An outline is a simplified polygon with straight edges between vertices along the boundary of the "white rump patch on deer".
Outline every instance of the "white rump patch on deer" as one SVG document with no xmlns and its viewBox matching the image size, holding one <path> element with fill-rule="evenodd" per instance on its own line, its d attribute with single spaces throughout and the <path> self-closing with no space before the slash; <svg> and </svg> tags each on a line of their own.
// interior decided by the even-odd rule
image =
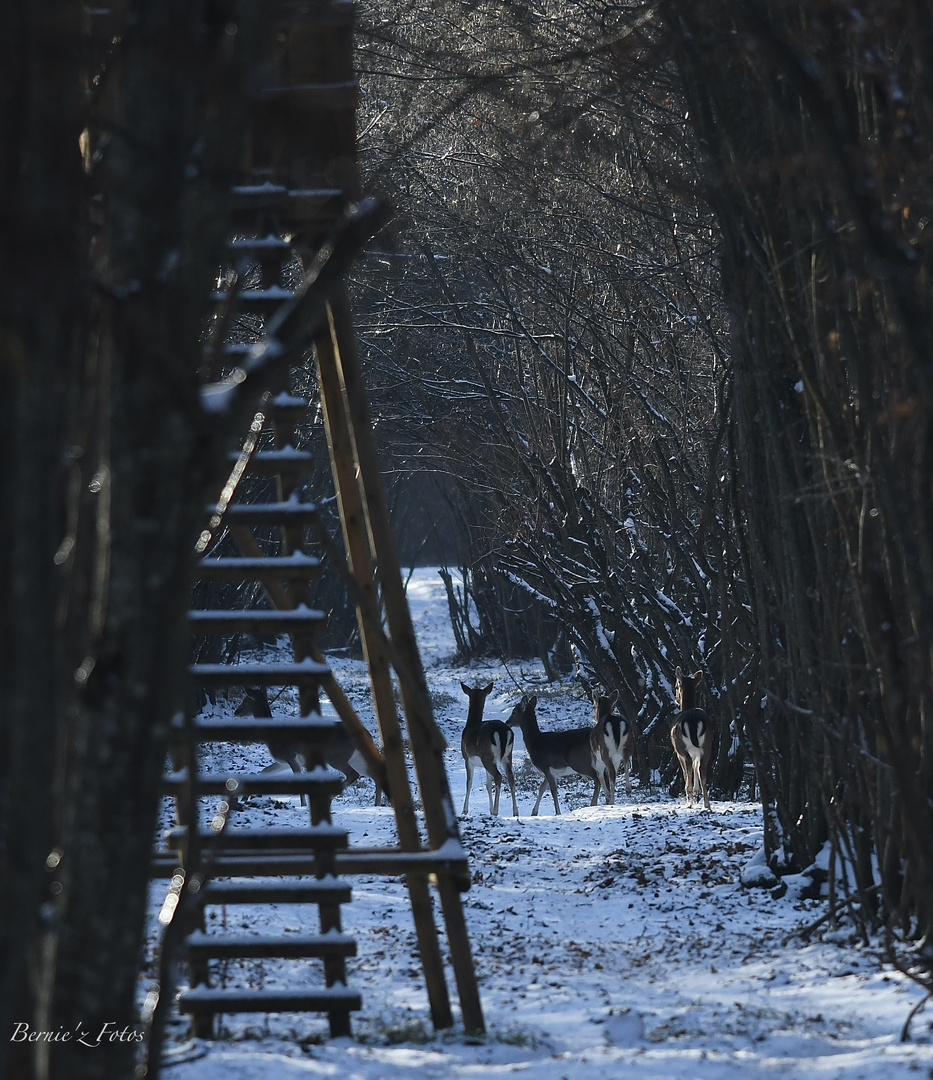
<svg viewBox="0 0 933 1080">
<path fill-rule="evenodd" d="M 694 759 L 700 760 L 704 757 L 706 744 L 708 740 L 708 732 L 707 725 L 701 723 L 697 725 L 696 743 L 693 742 L 690 722 L 684 721 L 681 725 L 683 735 L 685 751 Z"/>
<path fill-rule="evenodd" d="M 608 750 L 616 758 L 621 759 L 623 749 L 628 738 L 629 726 L 627 720 L 620 718 L 619 729 L 619 739 L 615 738 L 613 727 L 611 725 L 606 731 L 605 738 Z"/>
</svg>

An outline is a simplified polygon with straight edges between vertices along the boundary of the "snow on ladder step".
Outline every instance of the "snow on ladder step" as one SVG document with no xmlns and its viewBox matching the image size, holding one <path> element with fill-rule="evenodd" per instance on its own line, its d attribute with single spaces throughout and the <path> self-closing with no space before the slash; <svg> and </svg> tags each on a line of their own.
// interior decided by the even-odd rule
<svg viewBox="0 0 933 1080">
<path fill-rule="evenodd" d="M 197 987 L 183 991 L 179 997 L 179 1008 L 183 1013 L 299 1012 L 330 1012 L 357 1010 L 361 1008 L 362 1000 L 359 992 L 350 990 L 342 983 L 337 983 L 330 987 L 323 987 L 315 991 L 301 990 L 233 990 Z"/>
<path fill-rule="evenodd" d="M 245 216 L 271 212 L 287 219 L 292 226 L 309 222 L 332 222 L 341 215 L 346 198 L 343 189 L 330 187 L 293 188 L 278 184 L 265 183 L 254 185 L 238 185 L 232 189 L 234 214 L 241 219 L 247 228 L 255 228 L 255 220 L 246 225 Z"/>
<path fill-rule="evenodd" d="M 272 233 L 261 236 L 238 236 L 227 241 L 227 250 L 234 258 L 243 256 L 258 261 L 274 261 L 278 263 L 290 257 L 293 249 L 292 242 Z M 232 189 L 235 201 L 260 200 L 267 197 L 279 197 L 285 189 L 279 185 L 268 184 L 236 186 Z"/>
<path fill-rule="evenodd" d="M 229 526 L 240 526 L 277 525 L 291 527 L 309 525 L 317 519 L 317 505 L 310 502 L 301 502 L 296 499 L 290 499 L 286 501 L 269 503 L 235 503 L 227 507 L 223 518 Z M 208 515 L 213 515 L 217 508 L 209 505 L 206 509 Z"/>
<path fill-rule="evenodd" d="M 204 558 L 198 563 L 197 570 L 199 578 L 214 580 L 309 580 L 319 576 L 321 568 L 320 559 L 297 552 L 291 555 L 274 557 L 238 557 Z"/>
<path fill-rule="evenodd" d="M 190 959 L 273 958 L 352 957 L 356 955 L 358 945 L 352 936 L 334 931 L 327 933 L 306 935 L 302 934 L 272 935 L 216 934 L 194 931 L 186 937 L 185 946 Z"/>
<path fill-rule="evenodd" d="M 283 391 L 272 398 L 272 411 L 276 422 L 283 424 L 294 423 L 306 418 L 310 403 L 307 399 Z"/>
<path fill-rule="evenodd" d="M 284 471 L 293 472 L 309 468 L 314 462 L 314 456 L 310 451 L 296 450 L 292 445 L 274 450 L 263 450 L 254 452 L 250 457 L 247 467 L 247 472 L 253 474 L 272 474 Z M 231 451 L 227 459 L 232 463 L 236 463 L 241 456 L 239 451 Z"/>
<path fill-rule="evenodd" d="M 235 299 L 238 306 L 238 310 L 245 314 L 270 314 L 274 312 L 282 305 L 293 299 L 295 295 L 293 290 L 274 285 L 263 289 L 244 289 L 234 294 L 221 290 L 214 292 L 211 297 L 214 303 L 223 303 L 230 299 Z"/>
<path fill-rule="evenodd" d="M 305 658 L 302 662 L 267 664 L 260 663 L 231 665 L 227 664 L 193 664 L 189 666 L 189 675 L 195 683 L 203 687 L 215 688 L 227 686 L 271 687 L 278 686 L 318 686 L 331 674 L 328 665 Z"/>
</svg>

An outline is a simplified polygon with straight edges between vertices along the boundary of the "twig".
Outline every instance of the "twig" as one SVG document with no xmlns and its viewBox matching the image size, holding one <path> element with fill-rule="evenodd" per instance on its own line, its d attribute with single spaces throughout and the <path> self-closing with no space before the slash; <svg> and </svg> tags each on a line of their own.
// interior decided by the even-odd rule
<svg viewBox="0 0 933 1080">
<path fill-rule="evenodd" d="M 911 1010 L 908 1015 L 901 1031 L 900 1040 L 902 1043 L 908 1041 L 909 1035 L 909 1028 L 913 1019 L 923 1008 L 933 996 L 933 991 L 929 991 Z"/>
<path fill-rule="evenodd" d="M 805 940 L 809 938 L 823 923 L 835 918 L 840 911 L 850 904 L 850 899 L 848 895 L 838 899 L 832 907 L 827 909 L 818 919 L 808 925 L 794 930 L 782 940 L 782 946 L 786 946 L 791 940 L 798 936 Z M 880 885 L 876 884 L 863 891 L 865 896 L 876 894 L 880 889 Z"/>
</svg>

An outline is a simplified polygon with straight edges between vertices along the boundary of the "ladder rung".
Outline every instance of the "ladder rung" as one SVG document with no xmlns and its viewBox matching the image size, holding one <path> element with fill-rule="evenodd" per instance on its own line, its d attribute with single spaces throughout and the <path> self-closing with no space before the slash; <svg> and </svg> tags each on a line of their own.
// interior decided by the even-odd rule
<svg viewBox="0 0 933 1080">
<path fill-rule="evenodd" d="M 293 395 L 287 392 L 281 392 L 272 399 L 272 411 L 276 419 L 300 419 L 306 414 L 310 404 L 308 400 L 302 397 Z"/>
<path fill-rule="evenodd" d="M 462 891 L 469 889 L 469 865 L 465 853 L 455 856 L 441 850 L 437 851 L 408 852 L 398 849 L 350 849 L 337 852 L 335 865 L 339 873 L 349 875 L 385 875 L 392 876 L 410 873 L 449 874 L 458 878 Z"/>
<path fill-rule="evenodd" d="M 348 876 L 398 876 L 406 874 L 442 874 L 452 877 L 460 891 L 467 891 L 470 886 L 469 864 L 466 856 L 454 858 L 435 852 L 405 852 L 398 849 L 358 850 L 352 848 L 335 852 L 335 868 L 337 873 Z M 235 853 L 219 852 L 211 865 L 216 874 L 242 877 L 314 875 L 317 871 L 316 860 L 306 853 L 272 850 L 239 851 Z M 158 851 L 153 855 L 153 876 L 171 877 L 178 863 L 174 852 Z"/>
<path fill-rule="evenodd" d="M 291 447 L 287 447 L 282 449 L 258 451 L 252 454 L 247 467 L 247 472 L 255 474 L 268 474 L 287 470 L 294 471 L 307 468 L 314 464 L 314 456 L 310 451 L 297 450 Z M 240 456 L 239 452 L 233 451 L 227 456 L 231 463 L 237 462 Z"/>
<path fill-rule="evenodd" d="M 283 502 L 246 504 L 238 503 L 228 506 L 224 515 L 225 522 L 229 525 L 244 525 L 250 527 L 260 525 L 273 525 L 289 527 L 298 527 L 311 524 L 317 517 L 317 509 L 315 503 L 301 503 L 296 500 L 288 500 Z M 206 511 L 210 515 L 215 514 L 215 507 L 209 506 Z"/>
<path fill-rule="evenodd" d="M 281 634 L 320 631 L 326 624 L 326 614 L 322 611 L 301 605 L 293 609 L 206 610 L 193 610 L 189 612 L 189 622 L 194 632 L 202 634 L 267 633 Z"/>
<path fill-rule="evenodd" d="M 249 236 L 235 237 L 227 241 L 227 249 L 233 257 L 244 255 L 254 258 L 258 261 L 267 261 L 273 257 L 277 262 L 290 258 L 293 249 L 291 242 L 272 233 L 265 236 Z M 262 184 L 232 188 L 235 200 L 254 198 L 266 191 L 279 192 L 283 190 L 279 185 Z"/>
<path fill-rule="evenodd" d="M 242 185 L 232 189 L 234 213 L 282 213 L 291 222 L 315 221 L 330 218 L 335 220 L 340 215 L 345 196 L 341 188 L 321 187 L 296 189 L 274 184 Z"/>
<path fill-rule="evenodd" d="M 299 685 L 318 685 L 331 674 L 328 666 L 308 659 L 299 663 L 267 664 L 196 664 L 188 666 L 190 677 L 200 686 L 212 688 L 234 685 L 238 686 L 265 687 Z"/>
<path fill-rule="evenodd" d="M 346 787 L 346 777 L 336 769 L 318 766 L 312 770 L 296 773 L 291 770 L 271 771 L 267 773 L 247 774 L 198 774 L 194 786 L 196 795 L 274 795 L 278 796 L 306 794 L 335 797 Z M 163 775 L 162 788 L 166 794 L 177 794 L 184 790 L 187 783 L 187 774 L 184 770 Z"/>
<path fill-rule="evenodd" d="M 245 309 L 243 314 L 262 313 L 267 314 L 275 310 L 280 306 L 294 298 L 294 291 L 277 286 L 271 286 L 265 289 L 244 289 L 235 294 L 234 300 Z M 227 292 L 219 291 L 212 294 L 212 300 L 216 303 L 223 303 L 232 297 Z"/>
<path fill-rule="evenodd" d="M 198 563 L 197 572 L 199 579 L 222 580 L 250 580 L 254 579 L 271 580 L 308 580 L 320 575 L 320 561 L 313 557 L 299 553 L 290 556 L 250 558 L 246 557 L 204 558 Z"/>
<path fill-rule="evenodd" d="M 336 956 L 351 957 L 356 955 L 357 948 L 355 939 L 348 935 L 334 932 L 327 934 L 305 935 L 296 934 L 251 936 L 231 934 L 211 934 L 196 930 L 186 938 L 185 946 L 191 959 L 208 958 L 226 959 L 233 958 L 269 958 L 274 957 L 291 958 L 330 957 Z"/>
<path fill-rule="evenodd" d="M 195 718 L 192 727 L 195 737 L 203 742 L 265 742 L 282 739 L 299 740 L 314 742 L 325 740 L 332 732 L 341 728 L 341 722 L 332 718 L 324 718 L 318 713 L 311 716 L 235 717 L 223 717 Z M 181 734 L 185 729 L 180 726 L 176 731 Z"/>
<path fill-rule="evenodd" d="M 179 995 L 179 1007 L 182 1012 L 189 1013 L 289 1012 L 324 1012 L 357 1010 L 361 1008 L 361 997 L 359 992 L 350 990 L 342 983 L 315 991 L 259 990 L 232 990 L 198 987 L 184 991 Z"/>
<path fill-rule="evenodd" d="M 305 851 L 330 850 L 346 847 L 348 836 L 347 831 L 329 823 L 323 823 L 309 827 L 292 829 L 284 828 L 240 828 L 232 827 L 225 829 L 219 838 L 209 830 L 201 830 L 198 837 L 203 844 L 215 843 L 226 851 L 242 851 L 246 849 L 255 852 L 264 852 L 271 850 L 293 851 L 300 848 Z M 188 826 L 176 826 L 164 831 L 167 846 L 174 847 L 186 840 L 188 835 Z"/>
<path fill-rule="evenodd" d="M 296 26 L 335 27 L 352 27 L 355 19 L 355 4 L 349 0 L 332 0 L 327 4 L 310 4 L 303 0 L 286 0 L 278 5 L 277 11 L 282 16 L 275 21 L 276 28 L 288 31 Z"/>
<path fill-rule="evenodd" d="M 257 96 L 263 103 L 272 103 L 287 109 L 299 111 L 319 111 L 354 110 L 358 102 L 358 83 L 354 80 L 328 83 L 311 82 L 297 85 L 261 88 Z"/>
<path fill-rule="evenodd" d="M 351 886 L 344 879 L 328 876 L 320 879 L 289 881 L 209 881 L 201 890 L 197 900 L 204 905 L 248 904 L 259 903 L 308 904 L 332 903 L 339 904 L 351 902 Z"/>
</svg>

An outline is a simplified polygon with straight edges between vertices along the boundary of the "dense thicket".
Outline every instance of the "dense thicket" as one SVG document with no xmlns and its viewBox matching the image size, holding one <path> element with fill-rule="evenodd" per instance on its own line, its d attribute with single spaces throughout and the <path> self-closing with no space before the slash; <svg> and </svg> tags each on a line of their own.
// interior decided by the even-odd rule
<svg viewBox="0 0 933 1080">
<path fill-rule="evenodd" d="M 370 371 L 381 388 L 380 431 L 399 467 L 455 478 L 446 490 L 461 526 L 466 584 L 479 632 L 460 623 L 464 649 L 539 650 L 556 669 L 568 644 L 586 680 L 622 689 L 622 702 L 650 736 L 643 766 L 661 761 L 674 664 L 702 666 L 722 730 L 715 782 L 722 793 L 736 789 L 743 750 L 754 760 L 764 799 L 767 845 L 774 869 L 811 867 L 850 897 L 864 927 L 884 923 L 921 935 L 929 926 L 931 572 L 929 371 L 930 13 L 928 4 L 670 2 L 661 6 L 432 4 L 429 9 L 366 7 L 361 52 L 367 117 L 362 146 L 371 175 L 398 203 L 396 242 L 357 284 Z"/>
<path fill-rule="evenodd" d="M 464 647 L 540 654 L 554 673 L 573 656 L 586 682 L 620 688 L 624 707 L 646 732 L 642 768 L 671 765 L 665 722 L 671 715 L 675 664 L 704 666 L 724 717 L 736 715 L 746 694 L 750 634 L 731 519 L 729 445 L 725 438 L 730 396 L 712 214 L 701 197 L 699 161 L 684 128 L 684 110 L 663 27 L 640 13 L 578 4 L 533 13 L 522 6 L 453 4 L 404 14 L 376 5 L 364 12 L 360 64 L 368 119 L 360 148 L 372 182 L 387 188 L 397 207 L 395 242 L 358 282 L 360 328 L 378 397 L 383 444 L 400 467 L 457 479 L 446 491 L 461 530 L 466 595 L 477 629 L 460 620 Z M 742 770 L 727 721 L 720 746 L 720 783 L 734 789 Z"/>
<path fill-rule="evenodd" d="M 707 146 L 712 199 L 723 234 L 723 295 L 731 310 L 735 439 L 741 471 L 740 508 L 765 707 L 749 718 L 750 738 L 768 800 L 771 849 L 803 865 L 827 842 L 831 867 L 858 896 L 863 923 L 888 920 L 921 935 L 931 928 L 931 632 L 931 356 L 930 253 L 933 24 L 928 3 L 895 3 L 672 4 L 679 60 L 696 125 Z"/>
</svg>

